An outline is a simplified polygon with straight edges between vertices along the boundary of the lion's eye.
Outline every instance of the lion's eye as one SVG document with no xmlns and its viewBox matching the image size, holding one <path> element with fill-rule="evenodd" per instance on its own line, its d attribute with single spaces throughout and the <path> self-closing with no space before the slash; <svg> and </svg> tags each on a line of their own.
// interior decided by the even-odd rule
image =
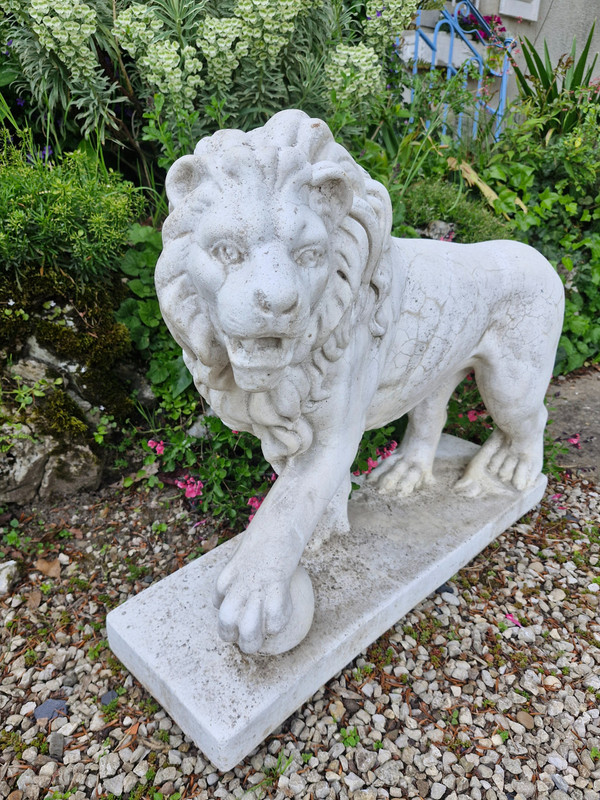
<svg viewBox="0 0 600 800">
<path fill-rule="evenodd" d="M 220 242 L 213 246 L 210 252 L 213 257 L 225 266 L 226 266 L 238 263 L 242 260 L 243 256 L 242 252 L 235 244 L 226 242 Z"/>
<path fill-rule="evenodd" d="M 297 264 L 302 267 L 308 268 L 315 267 L 321 264 L 325 255 L 323 248 L 319 247 L 307 247 L 295 253 L 294 257 Z"/>
</svg>

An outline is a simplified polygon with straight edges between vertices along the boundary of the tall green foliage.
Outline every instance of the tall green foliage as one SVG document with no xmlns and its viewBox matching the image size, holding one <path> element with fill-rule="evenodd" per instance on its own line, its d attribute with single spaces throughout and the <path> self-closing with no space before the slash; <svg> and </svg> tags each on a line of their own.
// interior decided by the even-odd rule
<svg viewBox="0 0 600 800">
<path fill-rule="evenodd" d="M 321 116 L 329 113 L 336 102 L 366 108 L 372 98 L 385 89 L 386 77 L 382 59 L 396 36 L 409 24 L 418 0 L 391 0 L 383 5 L 377 0 L 356 3 L 343 0 L 95 0 L 6 0 L 0 19 L 0 37 L 11 44 L 0 63 L 0 86 L 11 80 L 15 88 L 35 101 L 39 122 L 45 126 L 57 147 L 69 126 L 88 136 L 113 139 L 126 146 L 150 178 L 149 164 L 157 150 L 163 166 L 190 149 L 200 137 L 226 124 L 246 130 L 264 122 L 272 113 L 286 107 L 299 107 Z"/>
<path fill-rule="evenodd" d="M 577 108 L 579 122 L 566 133 L 547 131 L 547 116 L 525 118 L 520 124 L 507 128 L 496 148 L 477 165 L 481 175 L 497 192 L 496 210 L 510 219 L 519 237 L 538 249 L 555 265 L 565 284 L 566 294 L 565 323 L 558 353 L 556 372 L 568 372 L 600 356 L 600 104 L 588 101 L 587 92 L 573 92 L 569 103 Z"/>
</svg>

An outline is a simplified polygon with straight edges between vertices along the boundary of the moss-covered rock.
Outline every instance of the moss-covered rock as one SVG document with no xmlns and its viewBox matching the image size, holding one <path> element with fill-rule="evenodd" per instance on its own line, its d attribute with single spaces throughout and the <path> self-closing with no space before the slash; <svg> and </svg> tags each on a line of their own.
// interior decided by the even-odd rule
<svg viewBox="0 0 600 800">
<path fill-rule="evenodd" d="M 143 204 L 141 193 L 114 173 L 108 173 L 82 152 L 68 155 L 54 163 L 29 162 L 24 153 L 0 135 L 0 215 L 6 223 L 0 231 L 0 393 L 2 403 L 0 449 L 28 486 L 8 488 L 6 498 L 31 497 L 31 493 L 62 491 L 82 484 L 80 478 L 70 472 L 70 464 L 90 473 L 93 487 L 102 458 L 93 433 L 102 413 L 121 423 L 133 413 L 132 382 L 123 376 L 133 373 L 131 340 L 126 326 L 115 320 L 115 312 L 128 292 L 120 274 L 120 262 L 128 246 L 130 225 L 139 217 Z"/>
<path fill-rule="evenodd" d="M 84 441 L 89 435 L 89 428 L 83 412 L 76 402 L 62 389 L 54 389 L 42 402 L 36 412 L 36 418 L 42 431 L 60 439 L 71 441 Z"/>
</svg>

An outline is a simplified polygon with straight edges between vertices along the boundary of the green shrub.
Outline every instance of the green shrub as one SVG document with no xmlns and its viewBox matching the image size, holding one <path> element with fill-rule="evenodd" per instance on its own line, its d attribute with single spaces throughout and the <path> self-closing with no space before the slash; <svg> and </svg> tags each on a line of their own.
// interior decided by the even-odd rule
<svg viewBox="0 0 600 800">
<path fill-rule="evenodd" d="M 546 117 L 527 118 L 520 124 L 507 129 L 491 157 L 478 167 L 483 177 L 497 192 L 496 210 L 511 219 L 518 237 L 535 247 L 547 257 L 555 267 L 565 283 L 566 299 L 565 322 L 557 356 L 556 372 L 568 372 L 600 356 L 600 104 L 582 100 L 576 92 L 570 100 L 578 109 L 580 120 L 568 133 L 560 134 L 546 131 Z"/>
<path fill-rule="evenodd" d="M 529 74 L 524 74 L 513 60 L 513 64 L 519 90 L 533 117 L 545 117 L 543 128 L 544 135 L 553 130 L 563 133 L 569 133 L 582 119 L 582 111 L 587 102 L 600 103 L 600 89 L 592 79 L 599 54 L 595 54 L 589 67 L 587 63 L 595 27 L 594 21 L 580 56 L 576 60 L 576 39 L 574 38 L 570 54 L 561 56 L 557 64 L 552 66 L 547 45 L 545 41 L 543 59 L 530 41 L 526 37 L 522 43 L 523 53 Z"/>
<path fill-rule="evenodd" d="M 404 194 L 404 223 L 416 228 L 424 228 L 433 220 L 441 220 L 453 224 L 455 233 L 455 242 L 470 243 L 498 239 L 514 239 L 515 235 L 512 228 L 479 200 L 463 192 L 459 186 L 442 179 L 431 179 L 426 181 L 421 180 L 408 187 Z"/>
<path fill-rule="evenodd" d="M 126 246 L 129 226 L 141 213 L 143 200 L 139 191 L 113 173 L 102 173 L 96 164 L 82 151 L 69 154 L 55 164 L 26 153 L 24 148 L 12 146 L 6 133 L 0 141 L 0 217 L 3 221 L 0 237 L 0 283 L 6 286 L 11 283 L 22 283 L 39 275 L 50 275 L 58 282 L 78 287 L 93 283 L 106 284 L 116 269 Z"/>
</svg>

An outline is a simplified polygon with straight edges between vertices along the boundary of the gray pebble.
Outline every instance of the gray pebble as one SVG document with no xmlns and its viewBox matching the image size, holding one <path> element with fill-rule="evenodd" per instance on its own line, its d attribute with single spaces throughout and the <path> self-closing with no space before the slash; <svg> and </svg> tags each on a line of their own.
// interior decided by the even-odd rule
<svg viewBox="0 0 600 800">
<path fill-rule="evenodd" d="M 433 800 L 441 800 L 447 792 L 447 787 L 443 784 L 438 782 L 434 782 L 431 787 L 429 795 Z"/>
<path fill-rule="evenodd" d="M 49 756 L 53 759 L 58 761 L 62 761 L 64 752 L 65 736 L 59 731 L 52 731 L 49 735 L 47 740 Z"/>
<path fill-rule="evenodd" d="M 125 773 L 121 773 L 113 777 L 108 778 L 103 781 L 104 790 L 119 797 L 122 795 L 124 789 Z"/>
</svg>

